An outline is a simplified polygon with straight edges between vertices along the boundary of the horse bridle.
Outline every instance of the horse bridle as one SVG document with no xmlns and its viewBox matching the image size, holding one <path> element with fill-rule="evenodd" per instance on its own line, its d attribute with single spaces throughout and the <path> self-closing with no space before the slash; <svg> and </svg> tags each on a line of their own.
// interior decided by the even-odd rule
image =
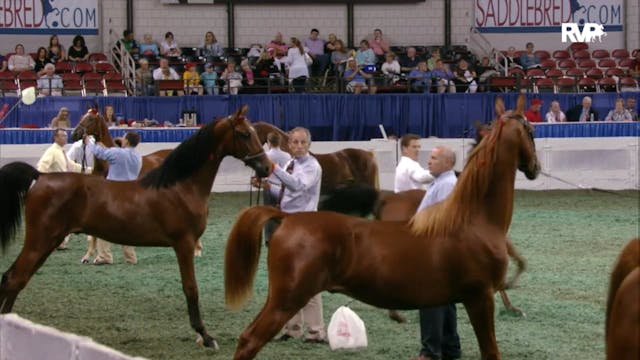
<svg viewBox="0 0 640 360">
<path fill-rule="evenodd" d="M 228 116 L 226 119 L 233 132 L 233 145 L 236 150 L 237 148 L 237 142 L 236 138 L 241 135 L 239 131 L 237 131 L 232 121 L 232 117 Z M 262 156 L 266 154 L 265 153 L 264 149 L 262 149 L 257 153 L 248 155 L 241 159 L 244 163 L 246 165 L 248 165 L 248 162 L 254 159 Z"/>
</svg>

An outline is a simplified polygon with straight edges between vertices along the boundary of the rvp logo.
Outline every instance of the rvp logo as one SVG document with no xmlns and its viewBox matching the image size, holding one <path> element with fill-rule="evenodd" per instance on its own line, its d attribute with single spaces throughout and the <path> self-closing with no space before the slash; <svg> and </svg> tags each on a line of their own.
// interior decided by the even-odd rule
<svg viewBox="0 0 640 360">
<path fill-rule="evenodd" d="M 562 23 L 562 41 L 563 43 L 568 41 L 573 43 L 574 42 L 595 42 L 597 37 L 598 42 L 602 42 L 602 36 L 607 36 L 607 34 L 604 30 L 604 25 L 599 24 L 595 23 L 585 23 L 581 32 L 577 23 Z"/>
</svg>

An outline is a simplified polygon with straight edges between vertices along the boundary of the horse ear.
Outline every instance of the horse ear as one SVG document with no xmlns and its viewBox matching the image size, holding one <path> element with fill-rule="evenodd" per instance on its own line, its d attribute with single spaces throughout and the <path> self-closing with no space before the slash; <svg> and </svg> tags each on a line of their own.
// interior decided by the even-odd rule
<svg viewBox="0 0 640 360">
<path fill-rule="evenodd" d="M 515 113 L 521 116 L 524 116 L 525 113 L 526 99 L 525 95 L 521 93 L 518 97 L 516 106 Z"/>
<path fill-rule="evenodd" d="M 494 108 L 496 116 L 496 118 L 500 118 L 505 112 L 506 111 L 505 109 L 504 100 L 501 98 L 503 97 L 497 96 L 495 100 Z"/>
<path fill-rule="evenodd" d="M 234 115 L 234 119 L 236 122 L 241 121 L 242 121 L 249 108 L 250 107 L 246 104 L 239 109 L 239 111 L 238 109 Z"/>
<path fill-rule="evenodd" d="M 476 143 L 480 143 L 480 142 L 487 134 L 489 130 L 488 130 L 487 126 L 486 126 L 479 121 L 477 119 L 474 124 L 475 132 L 475 139 Z"/>
</svg>

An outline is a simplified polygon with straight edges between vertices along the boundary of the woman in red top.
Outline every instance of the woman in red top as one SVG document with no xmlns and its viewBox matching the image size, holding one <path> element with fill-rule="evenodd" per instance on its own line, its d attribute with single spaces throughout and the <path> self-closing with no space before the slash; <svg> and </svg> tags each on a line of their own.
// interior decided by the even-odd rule
<svg viewBox="0 0 640 360">
<path fill-rule="evenodd" d="M 540 111 L 541 106 L 543 102 L 539 99 L 535 98 L 536 99 L 531 100 L 531 104 L 529 109 L 525 112 L 525 115 L 528 121 L 534 123 L 542 122 L 542 119 Z"/>
</svg>

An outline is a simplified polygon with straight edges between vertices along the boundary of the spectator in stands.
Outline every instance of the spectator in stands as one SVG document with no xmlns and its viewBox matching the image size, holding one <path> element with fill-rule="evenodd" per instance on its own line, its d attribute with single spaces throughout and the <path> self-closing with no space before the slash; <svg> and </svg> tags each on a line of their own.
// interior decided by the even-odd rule
<svg viewBox="0 0 640 360">
<path fill-rule="evenodd" d="M 346 63 L 349 58 L 349 55 L 345 48 L 343 41 L 337 38 L 334 45 L 334 50 L 331 55 L 331 61 L 338 75 L 343 74 L 346 67 Z"/>
<path fill-rule="evenodd" d="M 44 70 L 46 64 L 51 63 L 52 63 L 48 56 L 47 48 L 43 47 L 39 47 L 37 52 L 36 55 L 36 59 L 33 61 L 35 62 L 34 69 L 38 76 L 42 76 L 46 73 L 45 68 Z"/>
<path fill-rule="evenodd" d="M 247 55 L 248 58 L 259 58 L 264 51 L 263 46 L 259 43 L 253 43 L 255 44 L 251 44 L 248 52 Z"/>
<path fill-rule="evenodd" d="M 160 45 L 160 52 L 162 56 L 169 57 L 179 57 L 181 54 L 181 50 L 177 43 L 174 39 L 174 36 L 172 32 L 167 32 L 164 39 Z"/>
<path fill-rule="evenodd" d="M 309 37 L 303 42 L 304 48 L 308 49 L 307 53 L 313 58 L 313 62 L 311 66 L 311 76 L 321 76 L 326 68 L 330 60 L 330 55 L 326 55 L 324 50 L 325 40 L 319 38 L 319 30 L 314 28 L 315 29 L 311 29 Z"/>
<path fill-rule="evenodd" d="M 7 62 L 6 58 L 2 55 L 0 55 L 0 72 L 3 72 L 7 70 Z"/>
<path fill-rule="evenodd" d="M 330 60 L 332 54 L 335 49 L 335 44 L 338 39 L 334 33 L 330 33 L 328 36 L 324 46 L 324 52 Z"/>
<path fill-rule="evenodd" d="M 629 68 L 629 74 L 633 77 L 639 82 L 640 82 L 640 51 L 637 51 L 635 58 L 635 61 L 633 66 Z"/>
<path fill-rule="evenodd" d="M 532 68 L 539 67 L 540 60 L 534 53 L 534 45 L 531 41 L 526 44 L 526 52 L 521 53 L 520 58 L 520 63 L 524 69 L 528 69 Z"/>
<path fill-rule="evenodd" d="M 25 71 L 29 71 L 34 69 L 35 63 L 33 59 L 29 54 L 25 54 L 24 46 L 21 44 L 17 44 L 15 47 L 15 53 L 9 57 L 8 62 L 8 69 L 16 74 Z"/>
<path fill-rule="evenodd" d="M 104 109 L 104 118 L 106 123 L 108 127 L 114 127 L 118 126 L 118 123 L 115 114 L 114 107 L 111 105 L 105 105 L 103 111 Z"/>
<path fill-rule="evenodd" d="M 427 66 L 427 62 L 423 60 L 418 63 L 418 69 L 411 71 L 408 76 L 410 83 L 411 89 L 415 92 L 422 92 L 429 93 L 431 88 L 432 82 L 432 74 L 428 70 Z"/>
<path fill-rule="evenodd" d="M 431 50 L 431 57 L 427 60 L 428 69 L 431 70 L 435 69 L 436 61 L 440 59 L 441 59 L 440 50 L 437 46 Z"/>
<path fill-rule="evenodd" d="M 407 73 L 418 68 L 418 64 L 422 59 L 418 56 L 417 56 L 415 47 L 408 47 L 405 55 L 400 57 L 399 63 L 400 63 L 402 73 Z"/>
<path fill-rule="evenodd" d="M 156 41 L 154 41 L 151 34 L 148 33 L 143 35 L 143 41 L 139 45 L 139 51 L 142 56 L 148 59 L 153 59 L 157 58 L 160 54 L 160 50 L 158 45 Z"/>
<path fill-rule="evenodd" d="M 219 93 L 217 82 L 218 76 L 216 72 L 215 72 L 211 63 L 205 63 L 205 72 L 202 73 L 200 77 L 203 85 L 204 91 L 207 95 L 218 95 Z"/>
<path fill-rule="evenodd" d="M 362 69 L 357 66 L 356 59 L 350 58 L 347 63 L 347 68 L 344 72 L 343 77 L 347 84 L 346 88 L 347 92 L 356 94 L 360 94 L 364 90 L 368 90 L 370 94 L 375 94 L 376 90 L 376 87 L 372 85 L 368 86 L 367 82 L 372 79 L 372 75 L 367 73 Z"/>
<path fill-rule="evenodd" d="M 451 94 L 456 92 L 455 84 L 453 80 L 454 75 L 449 69 L 447 65 L 440 59 L 438 59 L 435 64 L 435 68 L 431 71 L 433 80 L 437 85 L 437 89 L 438 93 L 443 93 L 448 90 Z"/>
<path fill-rule="evenodd" d="M 456 85 L 456 92 L 465 93 L 475 93 L 478 86 L 476 80 L 477 76 L 474 70 L 470 68 L 468 62 L 463 58 L 458 61 L 458 64 L 454 73 L 454 78 L 453 80 Z"/>
<path fill-rule="evenodd" d="M 45 73 L 38 79 L 37 83 L 37 87 L 40 95 L 45 96 L 51 95 L 54 96 L 62 96 L 63 83 L 61 77 L 55 73 L 55 66 L 51 63 L 47 63 L 44 68 Z M 44 48 L 41 49 L 45 50 Z"/>
<path fill-rule="evenodd" d="M 476 68 L 476 74 L 480 74 L 478 79 L 480 91 L 484 91 L 487 84 L 488 78 L 495 76 L 499 76 L 499 73 L 495 67 L 491 63 L 489 57 L 484 56 L 480 63 Z"/>
<path fill-rule="evenodd" d="M 426 190 L 427 184 L 431 183 L 434 179 L 430 172 L 422 167 L 418 161 L 420 149 L 421 149 L 420 136 L 411 133 L 403 135 L 400 142 L 401 148 L 401 158 L 395 170 L 394 185 L 394 192 L 398 193 L 401 192 L 416 189 Z"/>
<path fill-rule="evenodd" d="M 286 60 L 288 67 L 288 78 L 293 87 L 294 91 L 297 93 L 301 93 L 305 91 L 306 82 L 309 76 L 309 70 L 305 58 L 305 54 L 308 50 L 303 47 L 300 41 L 293 36 L 290 40 L 290 45 Z"/>
<path fill-rule="evenodd" d="M 139 59 L 140 50 L 138 44 L 135 39 L 133 31 L 127 29 L 123 31 L 123 38 L 119 40 L 122 47 L 135 59 Z"/>
<path fill-rule="evenodd" d="M 153 78 L 155 82 L 163 80 L 180 80 L 180 76 L 177 73 L 173 68 L 169 67 L 169 61 L 165 58 L 161 58 L 159 62 L 159 67 L 153 71 Z M 161 96 L 172 96 L 173 92 L 171 90 L 167 91 L 160 91 L 159 94 Z M 182 91 L 178 91 L 178 95 L 181 95 Z"/>
<path fill-rule="evenodd" d="M 373 51 L 369 46 L 369 42 L 365 39 L 360 42 L 359 48 L 356 52 L 355 59 L 358 66 L 362 67 L 366 65 L 375 65 L 377 61 L 376 57 Z"/>
<path fill-rule="evenodd" d="M 205 58 L 209 61 L 213 57 L 221 57 L 224 53 L 222 47 L 215 36 L 214 32 L 208 31 L 205 35 L 204 40 L 199 49 L 199 55 Z"/>
<path fill-rule="evenodd" d="M 625 107 L 625 103 L 623 98 L 619 98 L 615 100 L 615 105 L 614 109 L 610 110 L 607 116 L 605 117 L 605 121 L 632 121 L 632 117 L 628 110 Z"/>
<path fill-rule="evenodd" d="M 287 55 L 288 48 L 287 44 L 283 40 L 283 35 L 279 32 L 277 32 L 273 40 L 267 44 L 266 48 L 274 59 L 279 59 Z M 279 62 L 277 62 L 275 66 L 279 66 Z"/>
<path fill-rule="evenodd" d="M 185 70 L 183 74 L 184 86 L 185 90 L 185 94 L 190 95 L 194 94 L 201 95 L 203 94 L 203 88 L 200 82 L 200 76 L 197 70 L 197 65 L 193 63 L 189 63 L 185 65 Z"/>
<path fill-rule="evenodd" d="M 626 103 L 626 108 L 629 112 L 632 118 L 632 121 L 639 121 L 639 118 L 638 113 L 636 109 L 636 101 L 634 97 L 628 97 Z"/>
<path fill-rule="evenodd" d="M 79 62 L 87 61 L 89 56 L 89 52 L 85 42 L 84 36 L 80 35 L 76 35 L 72 42 L 73 45 L 69 48 L 68 53 L 68 61 Z"/>
<path fill-rule="evenodd" d="M 138 62 L 140 67 L 135 71 L 136 83 L 136 88 L 138 96 L 151 96 L 155 95 L 154 78 L 149 66 L 149 61 L 145 58 L 141 58 Z"/>
<path fill-rule="evenodd" d="M 396 59 L 396 55 L 392 52 L 388 52 L 385 56 L 385 61 L 382 65 L 381 70 L 385 77 L 385 82 L 387 85 L 394 84 L 400 79 L 400 65 Z"/>
<path fill-rule="evenodd" d="M 252 69 L 248 59 L 243 59 L 240 64 L 241 71 L 243 75 L 244 81 L 246 85 L 250 86 L 254 85 L 254 78 L 253 69 Z"/>
<path fill-rule="evenodd" d="M 49 44 L 48 49 L 48 56 L 54 64 L 58 62 L 58 61 L 62 61 L 66 59 L 66 55 L 65 48 L 59 42 L 58 35 L 53 34 L 55 35 L 51 35 Z"/>
<path fill-rule="evenodd" d="M 541 106 L 543 102 L 539 98 L 535 98 L 531 100 L 531 101 L 529 109 L 525 112 L 525 116 L 529 122 L 534 123 L 538 123 L 542 122 L 542 117 L 540 111 Z"/>
<path fill-rule="evenodd" d="M 553 100 L 555 101 L 552 101 L 549 110 L 546 114 L 545 118 L 546 122 L 550 123 L 554 123 L 565 122 L 567 121 L 566 117 L 563 111 L 561 110 L 559 102 L 557 100 Z"/>
<path fill-rule="evenodd" d="M 371 48 L 375 55 L 382 57 L 386 53 L 390 52 L 390 44 L 388 40 L 383 37 L 382 30 L 378 28 L 374 30 L 373 35 L 368 37 L 368 42 Z"/>
<path fill-rule="evenodd" d="M 500 53 L 501 57 L 501 63 L 502 63 L 506 64 L 505 68 L 509 69 L 514 68 L 518 68 L 522 69 L 522 65 L 520 64 L 520 60 L 518 56 L 517 55 L 515 47 L 512 46 L 508 48 L 507 53 L 503 55 L 504 54 Z"/>
<path fill-rule="evenodd" d="M 265 87 L 268 86 L 270 77 L 277 78 L 282 81 L 282 75 L 279 68 L 278 69 L 274 63 L 274 60 L 268 52 L 264 51 L 256 62 L 255 65 L 255 73 L 257 78 L 256 80 L 258 84 Z"/>
<path fill-rule="evenodd" d="M 236 63 L 230 59 L 226 68 L 220 77 L 220 79 L 224 80 L 225 84 L 223 88 L 223 91 L 228 94 L 234 95 L 238 94 L 239 89 L 242 87 L 242 74 L 236 71 Z"/>
<path fill-rule="evenodd" d="M 69 115 L 69 110 L 65 107 L 61 107 L 59 110 L 58 114 L 53 118 L 49 126 L 51 128 L 71 128 L 71 123 Z"/>
<path fill-rule="evenodd" d="M 567 121 L 572 122 L 577 122 L 598 121 L 598 114 L 596 110 L 591 107 L 592 103 L 591 97 L 585 96 L 582 101 L 581 105 L 579 104 L 569 109 L 566 113 Z"/>
</svg>

